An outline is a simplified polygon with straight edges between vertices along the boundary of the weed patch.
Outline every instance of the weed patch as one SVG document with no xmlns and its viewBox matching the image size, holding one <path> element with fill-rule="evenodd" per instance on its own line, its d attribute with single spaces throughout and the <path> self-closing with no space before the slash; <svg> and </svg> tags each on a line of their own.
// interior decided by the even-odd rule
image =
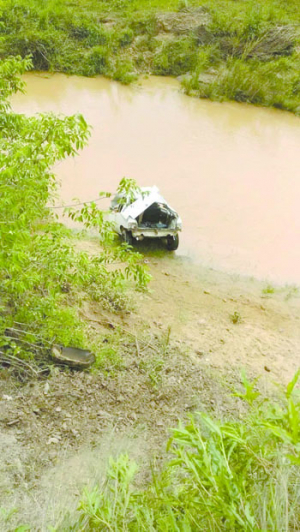
<svg viewBox="0 0 300 532">
<path fill-rule="evenodd" d="M 171 438 L 168 444 L 169 459 L 161 470 L 153 470 L 151 482 L 142 490 L 136 489 L 134 483 L 137 467 L 126 455 L 122 455 L 116 460 L 111 460 L 108 475 L 103 485 L 85 491 L 79 507 L 80 516 L 72 525 L 67 521 L 64 530 L 124 530 L 128 531 L 149 530 L 157 531 L 176 530 L 209 530 L 254 532 L 258 530 L 298 530 L 300 505 L 299 490 L 299 443 L 300 439 L 299 424 L 300 409 L 299 394 L 294 390 L 298 379 L 298 373 L 286 388 L 284 395 L 276 401 L 260 397 L 254 391 L 254 386 L 243 376 L 245 392 L 237 394 L 250 406 L 245 420 L 220 421 L 202 413 L 191 416 L 188 424 L 181 424 L 171 431 Z"/>
</svg>

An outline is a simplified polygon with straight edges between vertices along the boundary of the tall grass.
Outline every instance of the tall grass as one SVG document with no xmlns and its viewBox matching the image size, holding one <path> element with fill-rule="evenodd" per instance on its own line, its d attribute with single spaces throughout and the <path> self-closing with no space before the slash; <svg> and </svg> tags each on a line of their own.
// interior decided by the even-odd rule
<svg viewBox="0 0 300 532">
<path fill-rule="evenodd" d="M 191 416 L 188 425 L 181 424 L 173 431 L 168 445 L 169 459 L 161 471 L 153 471 L 152 480 L 144 490 L 137 489 L 135 482 L 137 466 L 124 454 L 115 461 L 111 460 L 108 475 L 103 485 L 85 491 L 79 507 L 79 516 L 71 523 L 66 521 L 60 524 L 58 529 L 68 531 L 156 531 L 162 532 L 171 531 L 214 531 L 243 532 L 274 531 L 283 532 L 300 530 L 300 397 L 295 388 L 299 376 L 299 372 L 287 387 L 281 399 L 273 400 L 260 397 L 258 392 L 253 392 L 254 384 L 243 377 L 244 391 L 235 393 L 250 405 L 246 419 L 223 421 L 217 420 L 203 413 Z"/>
</svg>

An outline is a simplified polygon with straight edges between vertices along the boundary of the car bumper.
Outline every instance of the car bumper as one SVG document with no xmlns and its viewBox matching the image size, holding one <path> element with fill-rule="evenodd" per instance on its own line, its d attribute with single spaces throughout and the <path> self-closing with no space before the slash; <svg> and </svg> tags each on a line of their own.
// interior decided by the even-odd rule
<svg viewBox="0 0 300 532">
<path fill-rule="evenodd" d="M 169 236 L 174 236 L 178 234 L 178 229 L 150 229 L 144 228 L 142 229 L 132 230 L 132 236 L 138 240 L 142 240 L 144 238 L 166 238 Z"/>
</svg>

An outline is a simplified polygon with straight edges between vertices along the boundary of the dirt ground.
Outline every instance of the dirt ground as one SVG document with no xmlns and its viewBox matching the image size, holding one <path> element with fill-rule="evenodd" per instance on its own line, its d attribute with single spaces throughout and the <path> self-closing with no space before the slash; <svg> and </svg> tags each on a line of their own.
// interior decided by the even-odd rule
<svg viewBox="0 0 300 532">
<path fill-rule="evenodd" d="M 161 254 L 145 258 L 153 276 L 149 294 L 135 294 L 135 309 L 127 314 L 111 315 L 94 305 L 82 310 L 92 329 L 102 331 L 104 346 L 115 333 L 119 335 L 120 358 L 115 365 L 96 372 L 81 372 L 53 367 L 48 378 L 20 383 L 2 371 L 0 375 L 0 450 L 1 454 L 0 477 L 0 531 L 14 530 L 18 524 L 28 524 L 31 530 L 44 531 L 49 524 L 60 526 L 60 515 L 76 509 L 82 488 L 103 480 L 109 456 L 126 452 L 140 464 L 142 482 L 147 476 L 151 460 L 162 461 L 171 427 L 194 411 L 205 410 L 216 411 L 218 416 L 243 414 L 243 405 L 230 396 L 230 389 L 238 385 L 240 369 L 245 368 L 250 377 L 261 375 L 260 388 L 268 390 L 274 382 L 287 383 L 299 366 L 300 330 L 300 298 L 296 287 L 269 287 L 266 294 L 266 283 L 220 272 L 192 264 L 180 257 Z M 115 328 L 103 326 L 103 319 L 112 324 Z"/>
</svg>

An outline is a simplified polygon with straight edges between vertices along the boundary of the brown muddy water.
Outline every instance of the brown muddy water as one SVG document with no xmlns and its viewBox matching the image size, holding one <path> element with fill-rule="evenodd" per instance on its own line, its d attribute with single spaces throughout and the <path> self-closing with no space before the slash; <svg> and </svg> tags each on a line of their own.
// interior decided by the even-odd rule
<svg viewBox="0 0 300 532">
<path fill-rule="evenodd" d="M 93 127 L 91 141 L 77 158 L 67 160 L 56 166 L 55 170 L 61 181 L 61 198 L 67 204 L 76 198 L 86 201 L 96 198 L 100 190 L 114 191 L 122 176 L 135 178 L 141 186 L 157 185 L 170 204 L 180 213 L 184 224 L 178 254 L 188 256 L 193 260 L 214 267 L 280 282 L 300 283 L 300 120 L 294 116 L 283 112 L 230 103 L 218 103 L 190 98 L 182 94 L 176 80 L 151 77 L 139 85 L 127 87 L 103 78 L 68 77 L 60 74 L 48 75 L 29 74 L 25 77 L 27 84 L 27 94 L 13 97 L 13 108 L 19 112 L 32 113 L 46 111 L 68 114 L 81 112 Z"/>
</svg>

